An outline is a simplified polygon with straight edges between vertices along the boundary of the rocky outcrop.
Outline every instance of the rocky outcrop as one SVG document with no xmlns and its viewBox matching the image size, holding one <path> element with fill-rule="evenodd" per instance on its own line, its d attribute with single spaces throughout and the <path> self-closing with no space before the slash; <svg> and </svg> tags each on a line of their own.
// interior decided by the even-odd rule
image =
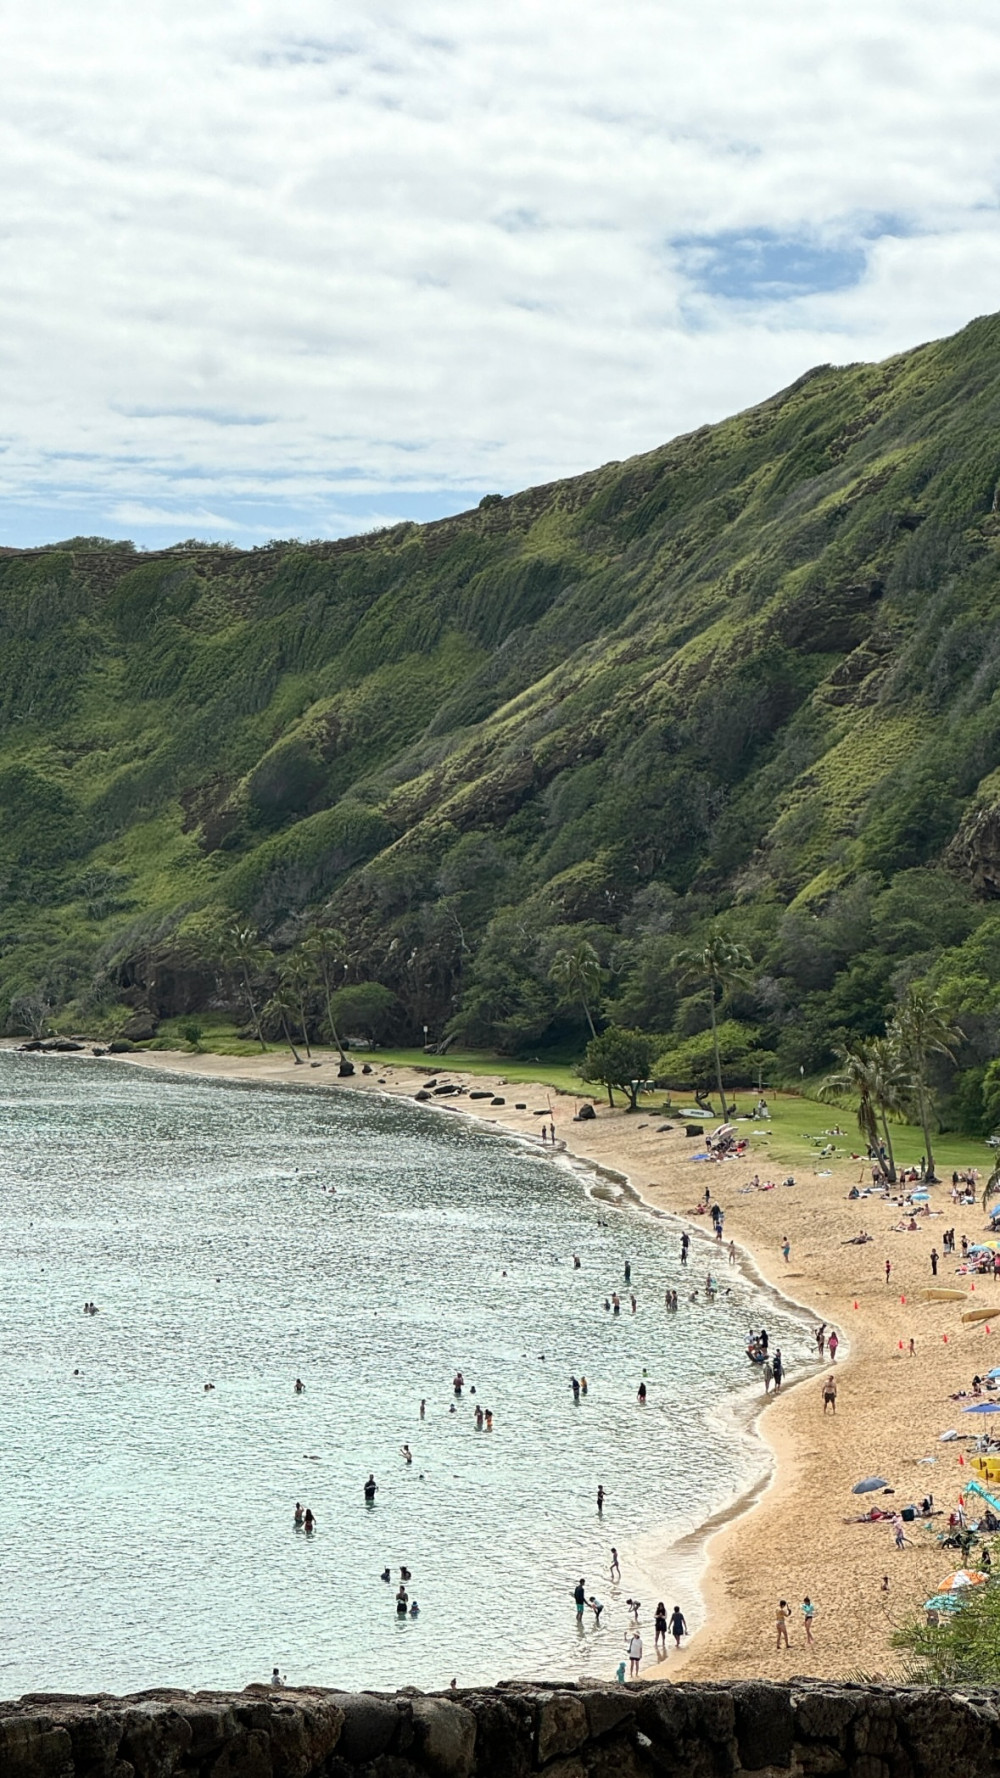
<svg viewBox="0 0 1000 1778">
<path fill-rule="evenodd" d="M 253 1686 L 237 1695 L 158 1690 L 126 1698 L 32 1695 L 0 1708 L 0 1770 L 5 1778 L 525 1778 L 538 1771 L 557 1778 L 775 1778 L 984 1778 L 1000 1769 L 1000 1715 L 997 1692 L 965 1687 L 962 1692 L 795 1682 L 783 1686 L 750 1681 L 728 1685 L 501 1685 L 492 1689 L 426 1696 L 412 1689 L 391 1695 Z"/>
<path fill-rule="evenodd" d="M 946 861 L 950 867 L 968 879 L 976 893 L 989 897 L 1000 896 L 1000 801 L 980 801 L 966 814 L 946 854 Z"/>
</svg>

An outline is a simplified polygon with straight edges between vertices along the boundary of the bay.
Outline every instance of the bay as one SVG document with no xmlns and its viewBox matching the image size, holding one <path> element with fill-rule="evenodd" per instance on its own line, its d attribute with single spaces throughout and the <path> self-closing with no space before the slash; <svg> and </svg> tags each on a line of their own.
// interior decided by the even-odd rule
<svg viewBox="0 0 1000 1778">
<path fill-rule="evenodd" d="M 627 1619 L 629 1541 L 657 1525 L 682 1534 L 719 1509 L 759 1471 L 762 1453 L 718 1409 L 748 1383 L 745 1329 L 764 1318 L 790 1361 L 810 1355 L 803 1326 L 728 1267 L 715 1245 L 696 1241 L 689 1271 L 680 1268 L 677 1226 L 594 1195 L 595 1179 L 471 1120 L 368 1094 L 249 1086 L 155 1074 L 104 1061 L 0 1054 L 0 1394 L 1 1690 L 125 1691 L 155 1685 L 237 1688 L 280 1667 L 291 1682 L 376 1688 L 614 1672 Z M 571 1594 L 580 1575 L 607 1609 L 578 1632 Z M 393 1593 L 404 1563 L 420 1617 L 397 1619 Z M 686 1300 L 711 1266 L 728 1292 L 711 1305 Z M 296 1500 L 317 1516 L 313 1537 L 293 1528 Z M 622 1587 L 608 1585 L 610 1545 L 623 1553 Z M 494 1414 L 493 1432 L 475 1430 L 476 1402 Z M 370 1470 L 380 1485 L 374 1508 L 361 1495 Z M 681 1290 L 681 1312 L 664 1312 L 666 1287 Z M 588 1394 L 574 1404 L 570 1375 L 587 1376 Z M 624 1306 L 617 1318 L 601 1306 L 616 1288 Z M 623 1269 L 629 1260 L 637 1308 L 632 1314 Z M 594 1505 L 598 1483 L 608 1492 L 603 1518 Z"/>
</svg>

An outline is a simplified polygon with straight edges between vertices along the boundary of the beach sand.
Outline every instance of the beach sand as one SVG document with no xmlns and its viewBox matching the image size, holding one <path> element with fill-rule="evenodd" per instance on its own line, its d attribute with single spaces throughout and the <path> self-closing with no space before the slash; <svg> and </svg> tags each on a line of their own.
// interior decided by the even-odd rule
<svg viewBox="0 0 1000 1778">
<path fill-rule="evenodd" d="M 435 1078 L 503 1095 L 503 1108 L 467 1098 L 434 1101 L 539 1142 L 540 1110 L 552 1107 L 558 1137 L 573 1157 L 623 1175 L 647 1203 L 703 1226 L 709 1219 L 694 1212 L 707 1184 L 726 1213 L 725 1230 L 767 1282 L 835 1328 L 844 1342 L 835 1365 L 815 1369 L 762 1408 L 758 1429 L 774 1457 L 771 1479 L 754 1504 L 711 1535 L 702 1585 L 707 1621 L 681 1653 L 644 1667 L 645 1677 L 699 1679 L 874 1676 L 898 1673 L 900 1658 L 890 1647 L 890 1635 L 960 1562 L 958 1552 L 939 1549 L 935 1540 L 969 1473 L 958 1461 L 969 1445 L 940 1443 L 943 1430 L 981 1431 L 983 1418 L 962 1418 L 963 1403 L 949 1397 L 1000 1360 L 1000 1285 L 979 1278 L 967 1304 L 922 1302 L 919 1293 L 933 1284 L 970 1288 L 944 1258 L 933 1281 L 928 1256 L 948 1225 L 976 1240 L 985 1223 L 980 1207 L 957 1209 L 945 1184 L 931 1192 L 941 1215 L 922 1219 L 917 1233 L 893 1232 L 900 1211 L 880 1199 L 847 1200 L 847 1191 L 860 1179 L 861 1163 L 798 1163 L 793 1188 L 781 1185 L 788 1167 L 767 1165 L 767 1139 L 755 1137 L 752 1162 L 692 1163 L 701 1144 L 684 1139 L 682 1121 L 661 1135 L 662 1116 L 598 1108 L 594 1121 L 571 1121 L 583 1099 L 448 1069 L 443 1058 Z M 144 1051 L 125 1058 L 136 1065 L 224 1079 L 341 1087 L 411 1096 L 423 1080 L 415 1069 L 386 1066 L 339 1084 L 333 1056 L 311 1071 L 273 1053 L 254 1058 Z M 889 1505 L 902 1507 L 932 1492 L 945 1517 L 907 1526 L 907 1547 L 897 1552 L 887 1524 L 845 1523 L 882 1495 L 852 1496 L 853 1483 L 870 1475 L 884 1476 L 896 1491 Z M 642 1547 L 642 1569 L 659 1577 L 657 1593 L 670 1606 L 671 1543 L 665 1538 L 658 1560 L 655 1526 Z M 692 1249 L 691 1288 L 727 1271 L 725 1249 L 697 1241 Z M 775 1617 L 779 1597 L 791 1605 L 790 1650 L 776 1650 Z M 822 1380 L 834 1367 L 838 1377 L 837 1416 L 823 1413 Z M 997 1324 L 962 1325 L 963 1309 L 996 1304 Z M 814 1646 L 806 1645 L 800 1607 L 806 1594 L 815 1604 Z M 775 1190 L 740 1193 L 753 1172 L 778 1180 Z M 651 1610 L 642 1622 L 647 1658 L 653 1644 Z M 846 1245 L 864 1226 L 875 1239 L 866 1246 Z M 663 1314 L 660 1300 L 640 1302 L 640 1312 Z"/>
</svg>

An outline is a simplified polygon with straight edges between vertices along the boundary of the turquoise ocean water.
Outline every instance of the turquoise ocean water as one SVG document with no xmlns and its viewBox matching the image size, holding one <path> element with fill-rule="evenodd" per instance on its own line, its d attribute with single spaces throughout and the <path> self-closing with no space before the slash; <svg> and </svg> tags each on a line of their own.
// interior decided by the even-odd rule
<svg viewBox="0 0 1000 1778">
<path fill-rule="evenodd" d="M 126 1690 L 155 1685 L 239 1687 L 280 1667 L 291 1682 L 376 1687 L 481 1682 L 520 1674 L 609 1674 L 622 1651 L 630 1540 L 658 1523 L 684 1532 L 729 1501 L 760 1459 L 716 1409 L 748 1380 L 744 1332 L 764 1317 L 788 1359 L 809 1355 L 809 1337 L 698 1240 L 684 1274 L 676 1225 L 590 1195 L 586 1176 L 462 1118 L 368 1095 L 217 1084 L 95 1061 L 0 1054 L 0 1412 L 0 1692 Z M 709 1264 L 733 1295 L 667 1316 L 663 1289 L 701 1285 Z M 577 1630 L 571 1592 L 579 1575 L 607 1606 L 605 1624 Z M 422 1614 L 399 1622 L 392 1601 L 402 1563 Z M 625 1554 L 622 1589 L 608 1589 L 610 1545 Z M 312 1538 L 292 1527 L 296 1499 L 317 1516 Z M 494 1411 L 493 1433 L 475 1430 L 475 1402 Z M 587 1375 L 589 1395 L 574 1406 L 570 1374 Z M 628 1258 L 639 1309 L 631 1314 L 622 1272 Z M 370 1469 L 380 1485 L 373 1509 L 361 1497 Z M 617 1320 L 601 1304 L 616 1287 L 625 1305 Z M 460 1367 L 467 1387 L 456 1402 L 451 1379 Z M 599 1482 L 608 1492 L 603 1520 L 594 1507 Z M 635 1400 L 645 1366 L 648 1407 Z"/>
</svg>

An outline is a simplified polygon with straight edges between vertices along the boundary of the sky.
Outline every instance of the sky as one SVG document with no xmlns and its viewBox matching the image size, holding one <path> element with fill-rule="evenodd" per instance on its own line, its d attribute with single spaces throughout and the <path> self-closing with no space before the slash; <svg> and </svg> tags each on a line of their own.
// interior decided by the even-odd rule
<svg viewBox="0 0 1000 1778">
<path fill-rule="evenodd" d="M 966 0 L 845 0 L 807 8 L 794 0 L 428 0 L 360 6 L 353 0 L 44 0 L 9 0 L 0 20 L 0 545 L 27 545 L 82 534 L 132 538 L 145 549 L 197 536 L 257 546 L 274 537 L 324 538 L 465 509 L 480 499 L 621 459 L 765 398 L 815 364 L 876 358 L 952 331 L 1000 305 L 1000 16 Z"/>
</svg>

